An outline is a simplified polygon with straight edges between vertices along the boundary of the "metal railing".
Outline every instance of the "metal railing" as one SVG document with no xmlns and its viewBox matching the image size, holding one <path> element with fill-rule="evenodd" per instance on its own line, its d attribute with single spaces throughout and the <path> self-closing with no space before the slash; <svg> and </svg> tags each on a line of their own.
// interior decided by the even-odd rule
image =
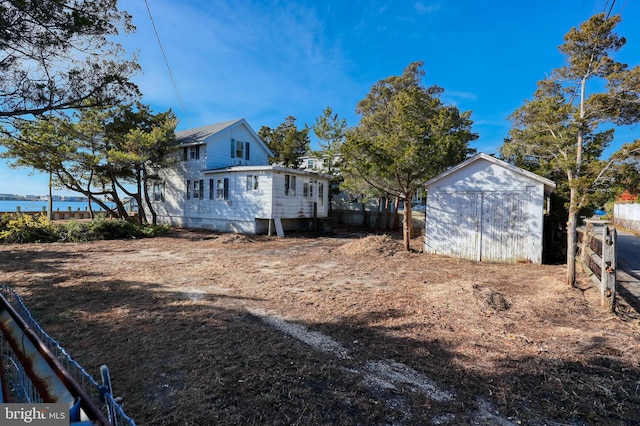
<svg viewBox="0 0 640 426">
<path fill-rule="evenodd" d="M 29 403 L 52 402 L 43 400 L 42 382 L 46 382 L 50 378 L 37 376 L 39 371 L 51 371 L 56 373 L 64 385 L 72 390 L 71 394 L 78 395 L 83 409 L 90 411 L 93 405 L 101 412 L 95 415 L 104 419 L 103 424 L 117 426 L 124 425 L 135 426 L 135 422 L 125 414 L 123 409 L 113 396 L 107 366 L 101 367 L 102 384 L 98 383 L 60 344 L 46 333 L 35 320 L 17 293 L 8 286 L 0 285 L 0 300 L 5 318 L 0 336 L 0 378 L 3 386 L 0 392 L 1 401 Z M 39 364 L 45 369 L 34 368 L 29 352 L 39 352 L 41 358 L 47 361 Z M 7 328 L 17 330 L 11 333 Z M 50 394 L 46 399 L 52 399 Z"/>
</svg>

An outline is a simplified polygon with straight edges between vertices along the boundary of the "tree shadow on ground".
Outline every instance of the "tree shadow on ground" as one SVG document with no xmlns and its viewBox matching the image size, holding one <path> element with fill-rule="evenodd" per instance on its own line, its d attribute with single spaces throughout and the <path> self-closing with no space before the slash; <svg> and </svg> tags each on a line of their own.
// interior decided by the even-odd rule
<svg viewBox="0 0 640 426">
<path fill-rule="evenodd" d="M 339 356 L 277 329 L 248 309 L 260 305 L 262 299 L 209 292 L 171 291 L 160 283 L 143 283 L 127 280 L 103 280 L 97 275 L 72 276 L 57 264 L 71 257 L 44 250 L 36 253 L 25 252 L 23 265 L 10 267 L 33 275 L 44 264 L 49 272 L 45 279 L 30 278 L 27 282 L 8 282 L 20 291 L 36 320 L 94 375 L 102 364 L 109 365 L 115 394 L 123 397 L 124 410 L 140 424 L 338 424 L 351 425 L 498 424 L 507 422 L 531 424 L 589 424 L 612 425 L 640 423 L 639 368 L 619 362 L 619 354 L 600 339 L 582 343 L 580 360 L 542 351 L 535 356 L 497 359 L 491 372 L 465 366 L 465 358 L 450 343 L 425 336 L 419 339 L 405 337 L 403 331 L 418 324 L 380 325 L 382 319 L 403 317 L 400 309 L 374 310 L 319 322 L 295 323 L 305 330 L 328 336 L 347 351 Z M 382 368 L 383 376 L 374 375 Z"/>
</svg>

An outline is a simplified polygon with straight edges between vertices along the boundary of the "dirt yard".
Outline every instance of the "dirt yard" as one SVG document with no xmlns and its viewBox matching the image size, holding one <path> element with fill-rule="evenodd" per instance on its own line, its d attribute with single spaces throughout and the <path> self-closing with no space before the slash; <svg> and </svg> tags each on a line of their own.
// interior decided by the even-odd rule
<svg viewBox="0 0 640 426">
<path fill-rule="evenodd" d="M 314 424 L 375 425 L 560 425 L 640 425 L 640 317 L 622 300 L 618 315 L 607 314 L 599 306 L 599 296 L 588 278 L 580 275 L 580 289 L 564 286 L 564 266 L 508 265 L 475 262 L 402 251 L 402 242 L 389 236 L 352 234 L 340 237 L 254 237 L 176 230 L 165 237 L 127 241 L 106 241 L 83 244 L 33 244 L 0 246 L 1 283 L 15 287 L 44 329 L 61 343 L 96 378 L 100 364 L 109 365 L 116 395 L 138 425 L 310 425 Z"/>
</svg>

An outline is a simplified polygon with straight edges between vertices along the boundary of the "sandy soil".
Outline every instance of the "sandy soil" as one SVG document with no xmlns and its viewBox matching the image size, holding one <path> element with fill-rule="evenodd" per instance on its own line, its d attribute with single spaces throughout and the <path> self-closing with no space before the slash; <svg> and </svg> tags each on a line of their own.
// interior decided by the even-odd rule
<svg viewBox="0 0 640 426">
<path fill-rule="evenodd" d="M 105 241 L 82 244 L 33 244 L 0 246 L 1 282 L 17 289 L 40 324 L 97 378 L 100 364 L 109 365 L 115 394 L 122 396 L 122 405 L 138 425 L 279 424 L 419 425 L 500 424 L 640 424 L 640 316 L 622 300 L 617 316 L 600 309 L 598 295 L 589 279 L 581 275 L 579 289 L 564 286 L 564 266 L 480 263 L 403 251 L 401 241 L 386 235 L 261 237 L 176 230 L 161 238 L 124 241 Z"/>
</svg>

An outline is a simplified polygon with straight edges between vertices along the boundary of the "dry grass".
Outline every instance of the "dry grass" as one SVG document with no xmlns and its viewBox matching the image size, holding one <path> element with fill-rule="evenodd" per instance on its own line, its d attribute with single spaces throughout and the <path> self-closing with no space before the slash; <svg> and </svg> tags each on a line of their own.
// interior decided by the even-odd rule
<svg viewBox="0 0 640 426">
<path fill-rule="evenodd" d="M 403 251 L 401 242 L 389 236 L 329 238 L 241 236 L 177 230 L 164 237 L 146 240 L 96 242 L 85 244 L 8 245 L 0 247 L 3 282 L 16 288 L 42 326 L 59 341 L 94 375 L 103 362 L 110 367 L 115 394 L 122 395 L 125 409 L 139 425 L 208 424 L 451 424 L 640 424 L 640 324 L 637 314 L 623 302 L 618 317 L 600 310 L 598 296 L 584 276 L 578 290 L 563 285 L 563 267 L 480 263 Z"/>
</svg>

